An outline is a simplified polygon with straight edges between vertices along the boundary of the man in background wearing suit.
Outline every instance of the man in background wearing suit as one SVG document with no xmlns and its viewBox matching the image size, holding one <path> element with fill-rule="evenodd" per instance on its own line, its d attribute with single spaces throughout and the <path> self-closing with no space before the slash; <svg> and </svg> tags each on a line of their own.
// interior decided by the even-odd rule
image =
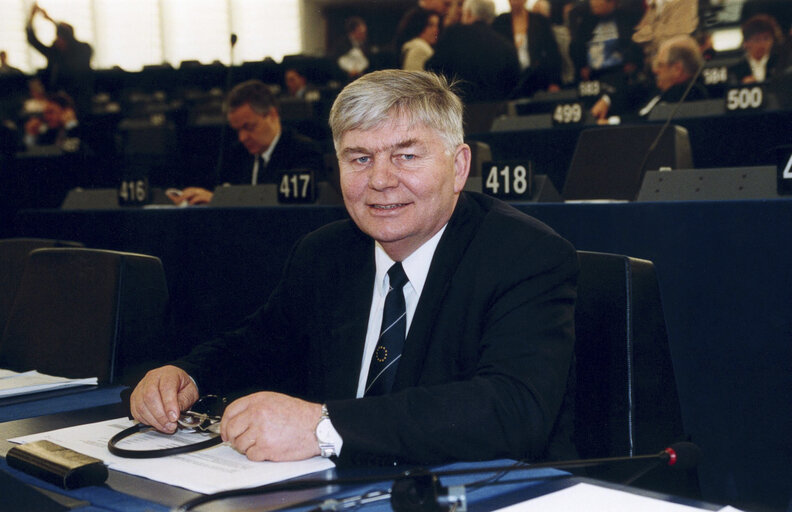
<svg viewBox="0 0 792 512">
<path fill-rule="evenodd" d="M 258 80 L 250 80 L 239 84 L 230 91 L 225 103 L 225 108 L 229 125 L 236 131 L 239 141 L 253 158 L 230 159 L 223 167 L 220 183 L 251 185 L 277 182 L 278 172 L 300 168 L 306 168 L 314 171 L 317 181 L 323 179 L 324 162 L 320 149 L 314 141 L 289 129 L 283 129 L 278 109 L 277 100 L 267 85 Z M 199 204 L 210 203 L 214 193 L 202 187 L 188 187 L 183 190 L 181 195 L 170 197 L 177 204 L 185 201 L 189 204 Z"/>
<path fill-rule="evenodd" d="M 136 419 L 167 433 L 175 429 L 179 411 L 187 409 L 201 393 L 246 394 L 226 407 L 221 424 L 222 438 L 251 460 L 298 460 L 315 456 L 336 457 L 340 464 L 434 463 L 452 460 L 480 460 L 505 457 L 532 460 L 573 456 L 571 404 L 577 261 L 575 249 L 545 225 L 502 202 L 480 194 L 462 192 L 470 168 L 471 150 L 463 141 L 462 104 L 443 77 L 420 71 L 384 70 L 365 75 L 342 90 L 329 114 L 345 201 L 351 219 L 331 223 L 303 237 L 294 248 L 280 282 L 266 303 L 241 328 L 194 349 L 188 357 L 149 372 L 131 393 L 131 412 Z"/>
</svg>

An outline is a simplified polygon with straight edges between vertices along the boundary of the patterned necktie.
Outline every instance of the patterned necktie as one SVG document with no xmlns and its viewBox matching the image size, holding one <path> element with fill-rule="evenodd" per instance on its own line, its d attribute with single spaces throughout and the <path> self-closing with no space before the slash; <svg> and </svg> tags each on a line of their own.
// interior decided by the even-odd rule
<svg viewBox="0 0 792 512">
<path fill-rule="evenodd" d="M 380 334 L 375 351 L 372 356 L 364 395 L 369 396 L 386 394 L 391 391 L 406 335 L 406 310 L 405 301 L 402 289 L 408 280 L 401 263 L 397 262 L 388 271 L 390 286 L 384 305 L 382 323 Z"/>
</svg>

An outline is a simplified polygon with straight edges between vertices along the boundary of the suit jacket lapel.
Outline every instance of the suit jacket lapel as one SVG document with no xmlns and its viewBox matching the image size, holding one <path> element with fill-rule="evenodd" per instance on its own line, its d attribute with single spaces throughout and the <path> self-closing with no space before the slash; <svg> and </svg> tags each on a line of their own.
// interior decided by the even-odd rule
<svg viewBox="0 0 792 512">
<path fill-rule="evenodd" d="M 444 302 L 451 280 L 455 273 L 458 265 L 475 235 L 482 218 L 477 212 L 472 200 L 462 194 L 432 259 L 429 271 L 405 344 L 394 384 L 394 390 L 414 385 L 418 382 L 422 371 L 426 353 L 430 343 L 436 314 Z"/>
<path fill-rule="evenodd" d="M 357 389 L 360 367 L 365 341 L 375 275 L 374 246 L 373 241 L 356 230 L 361 239 L 352 241 L 350 245 L 340 244 L 345 255 L 332 271 L 339 273 L 337 282 L 344 283 L 344 288 L 337 291 L 337 304 L 333 306 L 335 317 L 331 319 L 330 334 L 330 342 L 323 345 L 323 361 L 325 361 L 325 379 L 329 398 L 354 398 Z M 349 248 L 353 243 L 355 248 Z"/>
</svg>

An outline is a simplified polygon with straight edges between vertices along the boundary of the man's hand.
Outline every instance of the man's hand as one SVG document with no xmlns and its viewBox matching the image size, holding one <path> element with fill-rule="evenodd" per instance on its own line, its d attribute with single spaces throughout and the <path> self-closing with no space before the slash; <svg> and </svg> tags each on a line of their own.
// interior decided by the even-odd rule
<svg viewBox="0 0 792 512">
<path fill-rule="evenodd" d="M 177 420 L 181 411 L 187 410 L 199 398 L 198 389 L 187 373 L 174 366 L 165 366 L 148 372 L 136 387 L 131 396 L 130 403 L 131 414 L 139 422 L 149 425 L 162 432 L 171 433 L 177 429 Z"/>
<path fill-rule="evenodd" d="M 605 99 L 601 98 L 593 105 L 591 110 L 592 116 L 599 120 L 602 120 L 606 118 L 610 107 L 610 105 Z"/>
<path fill-rule="evenodd" d="M 213 193 L 205 189 L 197 187 L 189 187 L 184 189 L 180 201 L 186 201 L 189 205 L 206 204 L 212 201 Z"/>
<path fill-rule="evenodd" d="M 246 455 L 248 459 L 255 461 L 284 461 L 303 460 L 320 454 L 315 432 L 316 426 L 321 416 L 321 404 L 311 403 L 285 395 L 271 392 L 260 392 L 240 398 L 227 407 L 221 422 L 221 433 L 223 441 L 230 443 L 237 451 Z"/>
</svg>

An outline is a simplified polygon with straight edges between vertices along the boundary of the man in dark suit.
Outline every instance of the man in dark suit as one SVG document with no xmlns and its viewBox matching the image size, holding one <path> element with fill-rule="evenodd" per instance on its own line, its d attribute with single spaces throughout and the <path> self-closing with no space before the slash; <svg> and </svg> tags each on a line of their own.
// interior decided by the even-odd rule
<svg viewBox="0 0 792 512">
<path fill-rule="evenodd" d="M 370 73 L 347 86 L 338 96 L 330 115 L 345 201 L 351 219 L 332 223 L 299 240 L 270 299 L 242 328 L 196 348 L 188 357 L 148 373 L 131 394 L 131 412 L 136 419 L 166 432 L 175 430 L 179 411 L 189 407 L 201 393 L 249 393 L 226 407 L 221 426 L 222 438 L 253 460 L 297 460 L 315 456 L 338 457 L 339 463 L 432 463 L 451 460 L 479 460 L 503 457 L 538 459 L 571 456 L 570 376 L 574 339 L 573 327 L 577 257 L 572 246 L 540 222 L 493 198 L 462 192 L 470 167 L 470 147 L 463 143 L 462 104 L 443 78 L 430 73 L 389 70 Z"/>
<path fill-rule="evenodd" d="M 310 139 L 282 126 L 276 97 L 272 93 L 267 85 L 258 80 L 250 80 L 239 84 L 231 90 L 226 100 L 225 107 L 230 127 L 236 131 L 238 139 L 248 154 L 229 158 L 223 167 L 220 183 L 255 185 L 266 183 L 275 183 L 278 178 L 278 172 L 300 168 L 306 168 L 314 171 L 317 180 L 325 180 L 323 157 L 317 144 Z M 175 203 L 202 204 L 210 202 L 214 193 L 202 187 L 187 187 L 179 195 L 170 197 Z"/>
<path fill-rule="evenodd" d="M 508 98 L 519 83 L 520 69 L 516 51 L 513 45 L 494 31 L 490 26 L 495 14 L 494 3 L 490 0 L 467 0 L 463 3 L 461 24 L 454 25 L 443 31 L 436 45 L 434 55 L 425 63 L 425 69 L 441 73 L 450 78 L 454 77 L 460 80 L 460 93 L 465 103 L 504 100 Z"/>
<path fill-rule="evenodd" d="M 683 101 L 696 101 L 708 99 L 707 89 L 697 81 L 698 72 L 703 65 L 703 58 L 698 43 L 690 36 L 683 35 L 670 38 L 661 43 L 652 62 L 652 71 L 654 75 L 654 88 L 645 83 L 627 84 L 622 90 L 616 90 L 614 94 L 602 96 L 594 105 L 591 110 L 594 117 L 605 123 L 609 114 L 616 114 L 625 119 L 637 120 L 646 119 L 655 106 L 661 102 L 672 103 Z"/>
</svg>

